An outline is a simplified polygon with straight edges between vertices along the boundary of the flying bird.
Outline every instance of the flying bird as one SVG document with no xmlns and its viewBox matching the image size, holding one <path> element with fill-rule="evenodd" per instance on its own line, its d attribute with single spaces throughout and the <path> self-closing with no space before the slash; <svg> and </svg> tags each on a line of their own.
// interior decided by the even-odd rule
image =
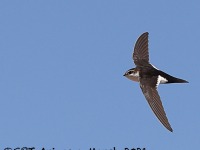
<svg viewBox="0 0 200 150">
<path fill-rule="evenodd" d="M 172 76 L 158 69 L 149 62 L 148 38 L 148 32 L 144 32 L 138 39 L 135 44 L 133 55 L 132 57 L 136 66 L 135 68 L 129 69 L 129 70 L 125 72 L 124 76 L 133 81 L 139 82 L 140 86 L 141 89 L 146 99 L 152 110 L 161 123 L 170 131 L 173 132 L 173 130 L 169 122 L 163 107 L 160 97 L 158 93 L 157 88 L 159 84 L 178 83 L 188 83 L 188 81 L 178 78 Z"/>
</svg>

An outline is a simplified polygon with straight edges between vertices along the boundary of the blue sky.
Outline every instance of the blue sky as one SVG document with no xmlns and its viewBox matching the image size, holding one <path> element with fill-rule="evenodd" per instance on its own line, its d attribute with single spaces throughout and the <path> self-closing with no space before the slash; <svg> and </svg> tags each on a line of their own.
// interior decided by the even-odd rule
<svg viewBox="0 0 200 150">
<path fill-rule="evenodd" d="M 144 1 L 138 0 L 121 1 L 117 0 L 103 1 L 86 0 L 82 1 L 72 1 L 64 0 L 56 1 L 48 0 L 22 1 L 0 1 L 0 107 L 0 148 L 10 147 L 14 148 L 23 146 L 30 147 L 52 149 L 88 149 L 92 147 L 99 149 L 109 149 L 115 146 L 118 149 L 144 147 L 148 150 L 159 149 L 165 150 L 172 149 L 182 149 L 182 150 L 199 148 L 200 136 L 199 82 L 200 64 L 199 58 L 200 52 L 199 48 L 200 38 L 200 5 L 199 1 Z M 133 46 L 139 35 L 148 30 L 149 38 L 150 62 L 158 68 L 172 75 L 188 80 L 189 84 L 160 85 L 158 89 L 169 120 L 174 131 L 173 133 L 166 130 L 155 117 L 142 94 L 138 84 L 123 77 L 124 72 L 134 66 L 132 59 Z"/>
</svg>

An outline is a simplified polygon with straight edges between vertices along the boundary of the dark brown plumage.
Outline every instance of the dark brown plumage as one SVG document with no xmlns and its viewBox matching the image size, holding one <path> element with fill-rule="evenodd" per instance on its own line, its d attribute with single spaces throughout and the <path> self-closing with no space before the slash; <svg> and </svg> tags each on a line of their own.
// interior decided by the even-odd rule
<svg viewBox="0 0 200 150">
<path fill-rule="evenodd" d="M 174 77 L 164 72 L 159 70 L 149 63 L 149 59 L 148 40 L 148 32 L 145 32 L 140 36 L 136 42 L 134 49 L 133 55 L 133 59 L 136 66 L 136 68 L 133 68 L 127 71 L 124 75 L 125 76 L 131 80 L 135 81 L 140 83 L 140 86 L 143 93 L 146 99 L 152 110 L 161 123 L 170 131 L 172 132 L 173 131 L 167 117 L 159 95 L 157 89 L 157 88 L 160 83 L 164 84 L 169 83 L 188 83 L 188 81 Z"/>
</svg>

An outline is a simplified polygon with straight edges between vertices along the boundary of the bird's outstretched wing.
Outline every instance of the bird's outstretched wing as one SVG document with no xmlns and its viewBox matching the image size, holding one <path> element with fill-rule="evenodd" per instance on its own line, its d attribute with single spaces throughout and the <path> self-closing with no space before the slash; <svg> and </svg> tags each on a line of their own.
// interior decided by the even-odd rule
<svg viewBox="0 0 200 150">
<path fill-rule="evenodd" d="M 148 44 L 148 34 L 150 33 L 146 32 L 144 33 L 140 36 L 136 42 L 135 47 L 134 45 L 133 59 L 136 66 L 141 66 L 148 65 L 149 63 L 149 59 Z"/>
<path fill-rule="evenodd" d="M 173 132 L 173 128 L 172 130 L 171 126 L 168 121 L 166 114 L 162 105 L 162 103 L 159 95 L 157 89 L 157 77 L 153 76 L 155 77 L 150 78 L 140 79 L 140 86 L 144 95 L 152 110 L 161 123 L 170 131 Z"/>
</svg>

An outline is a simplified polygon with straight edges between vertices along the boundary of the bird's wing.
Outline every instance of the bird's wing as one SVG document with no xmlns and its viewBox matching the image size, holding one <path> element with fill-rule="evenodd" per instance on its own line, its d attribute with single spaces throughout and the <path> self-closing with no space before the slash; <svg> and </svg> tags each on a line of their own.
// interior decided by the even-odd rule
<svg viewBox="0 0 200 150">
<path fill-rule="evenodd" d="M 142 79 L 141 77 L 140 82 L 140 86 L 144 95 L 152 110 L 161 123 L 170 131 L 173 132 L 173 128 L 172 130 L 171 126 L 168 121 L 166 114 L 162 105 L 162 103 L 159 95 L 157 89 L 157 77 L 153 77 L 153 78 L 146 79 L 148 78 Z"/>
<path fill-rule="evenodd" d="M 149 63 L 149 59 L 148 44 L 148 34 L 150 33 L 146 32 L 144 33 L 140 36 L 136 42 L 135 47 L 134 45 L 133 59 L 136 66 L 141 66 L 148 65 Z"/>
</svg>

